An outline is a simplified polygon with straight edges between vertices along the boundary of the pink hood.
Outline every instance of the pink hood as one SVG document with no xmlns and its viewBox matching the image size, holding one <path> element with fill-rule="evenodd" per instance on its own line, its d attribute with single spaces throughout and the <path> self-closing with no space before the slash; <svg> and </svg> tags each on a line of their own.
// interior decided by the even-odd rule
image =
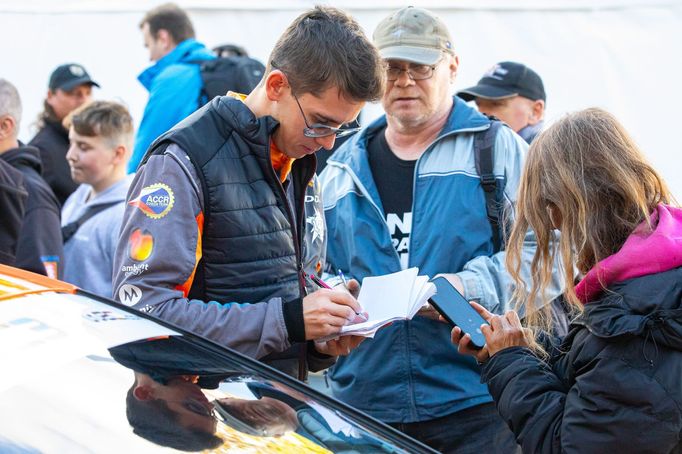
<svg viewBox="0 0 682 454">
<path fill-rule="evenodd" d="M 664 272 L 682 266 L 682 209 L 660 204 L 652 214 L 651 221 L 654 228 L 653 232 L 649 232 L 646 222 L 641 223 L 627 239 L 619 251 L 596 264 L 577 285 L 575 290 L 578 297 L 584 304 L 594 300 L 611 284 L 642 276 Z"/>
</svg>

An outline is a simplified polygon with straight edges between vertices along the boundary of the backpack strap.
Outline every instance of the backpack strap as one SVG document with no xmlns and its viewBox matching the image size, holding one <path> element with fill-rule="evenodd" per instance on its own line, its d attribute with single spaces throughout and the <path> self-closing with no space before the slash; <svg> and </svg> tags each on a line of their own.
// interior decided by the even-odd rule
<svg viewBox="0 0 682 454">
<path fill-rule="evenodd" d="M 62 234 L 63 244 L 64 244 L 71 239 L 83 224 L 96 215 L 101 212 L 108 208 L 120 203 L 120 201 L 115 201 L 98 205 L 97 205 L 89 209 L 77 220 L 66 225 L 61 228 Z"/>
<path fill-rule="evenodd" d="M 485 197 L 487 216 L 492 228 L 493 253 L 504 249 L 504 236 L 502 230 L 501 213 L 503 205 L 503 201 L 498 198 L 501 192 L 498 188 L 499 183 L 493 171 L 495 149 L 494 151 L 495 140 L 499 129 L 502 125 L 502 122 L 492 119 L 489 128 L 474 135 L 474 150 L 476 170 L 478 172 Z"/>
</svg>

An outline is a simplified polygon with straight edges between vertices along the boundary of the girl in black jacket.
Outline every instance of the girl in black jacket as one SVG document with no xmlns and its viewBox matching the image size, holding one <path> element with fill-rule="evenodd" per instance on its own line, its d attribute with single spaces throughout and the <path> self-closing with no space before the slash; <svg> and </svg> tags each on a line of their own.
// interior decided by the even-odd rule
<svg viewBox="0 0 682 454">
<path fill-rule="evenodd" d="M 537 138 L 530 148 L 521 183 L 514 226 L 508 243 L 507 265 L 517 284 L 516 301 L 525 305 L 524 327 L 514 311 L 498 317 L 473 304 L 490 324 L 482 328 L 488 344 L 476 352 L 458 328 L 453 328 L 452 339 L 462 353 L 473 354 L 482 364 L 482 380 L 487 384 L 500 412 L 526 453 L 583 452 L 657 453 L 682 452 L 682 230 L 682 210 L 670 205 L 673 199 L 663 181 L 644 158 L 631 138 L 614 117 L 601 109 L 590 109 L 566 116 Z M 552 258 L 558 252 L 562 255 L 566 302 L 577 311 L 568 335 L 558 347 L 541 346 L 534 334 L 551 329 L 551 316 L 536 308 L 550 279 Z M 530 273 L 534 276 L 529 292 L 519 276 L 523 236 L 528 228 L 534 229 L 539 242 Z M 557 248 L 553 247 L 554 229 L 561 230 Z M 577 275 L 583 278 L 574 286 Z"/>
</svg>

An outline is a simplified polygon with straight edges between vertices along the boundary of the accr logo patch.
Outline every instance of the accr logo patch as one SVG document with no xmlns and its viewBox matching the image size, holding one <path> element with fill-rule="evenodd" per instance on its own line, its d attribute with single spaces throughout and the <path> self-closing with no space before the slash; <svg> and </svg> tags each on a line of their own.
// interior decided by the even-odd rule
<svg viewBox="0 0 682 454">
<path fill-rule="evenodd" d="M 159 219 L 167 215 L 174 205 L 174 195 L 172 189 L 168 186 L 162 183 L 156 183 L 142 189 L 139 196 L 127 203 L 138 208 L 149 217 L 153 219 Z"/>
</svg>

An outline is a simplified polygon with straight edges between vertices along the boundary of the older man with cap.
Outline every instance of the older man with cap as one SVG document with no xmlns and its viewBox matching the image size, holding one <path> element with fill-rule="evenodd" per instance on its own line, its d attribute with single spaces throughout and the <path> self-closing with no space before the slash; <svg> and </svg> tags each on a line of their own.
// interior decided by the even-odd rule
<svg viewBox="0 0 682 454">
<path fill-rule="evenodd" d="M 509 309 L 512 285 L 504 264 L 504 255 L 494 243 L 494 229 L 487 216 L 486 198 L 476 164 L 476 151 L 485 141 L 496 151 L 491 161 L 496 187 L 508 207 L 514 202 L 527 145 L 513 130 L 484 116 L 449 91 L 456 77 L 459 61 L 446 25 L 426 9 L 407 7 L 385 18 L 374 31 L 374 41 L 386 62 L 387 86 L 382 101 L 386 114 L 349 140 L 331 157 L 321 177 L 326 222 L 328 229 L 327 271 L 340 271 L 360 281 L 367 276 L 386 274 L 415 266 L 420 268 L 420 274 L 443 275 L 469 300 L 475 300 L 497 314 Z M 450 326 L 437 320 L 432 310 L 424 309 L 411 321 L 399 321 L 381 330 L 329 370 L 334 396 L 380 419 L 439 450 L 447 452 L 509 452 L 517 449 L 514 437 L 499 416 L 485 385 L 481 384 L 478 364 L 449 346 Z"/>
<path fill-rule="evenodd" d="M 520 63 L 505 61 L 496 64 L 485 73 L 475 86 L 461 90 L 456 94 L 466 101 L 474 100 L 480 112 L 498 118 L 506 123 L 526 141 L 530 144 L 537 134 L 542 131 L 546 97 L 542 80 L 538 74 L 530 68 Z"/>
<path fill-rule="evenodd" d="M 68 197 L 79 185 L 72 180 L 66 156 L 69 146 L 68 131 L 62 124 L 62 120 L 72 111 L 83 104 L 92 100 L 92 86 L 99 87 L 99 84 L 94 81 L 82 65 L 75 63 L 69 63 L 58 66 L 52 73 L 49 80 L 47 96 L 44 102 L 44 110 L 39 116 L 38 122 L 39 130 L 28 145 L 38 148 L 42 162 L 43 177 L 55 194 L 61 205 Z"/>
</svg>

